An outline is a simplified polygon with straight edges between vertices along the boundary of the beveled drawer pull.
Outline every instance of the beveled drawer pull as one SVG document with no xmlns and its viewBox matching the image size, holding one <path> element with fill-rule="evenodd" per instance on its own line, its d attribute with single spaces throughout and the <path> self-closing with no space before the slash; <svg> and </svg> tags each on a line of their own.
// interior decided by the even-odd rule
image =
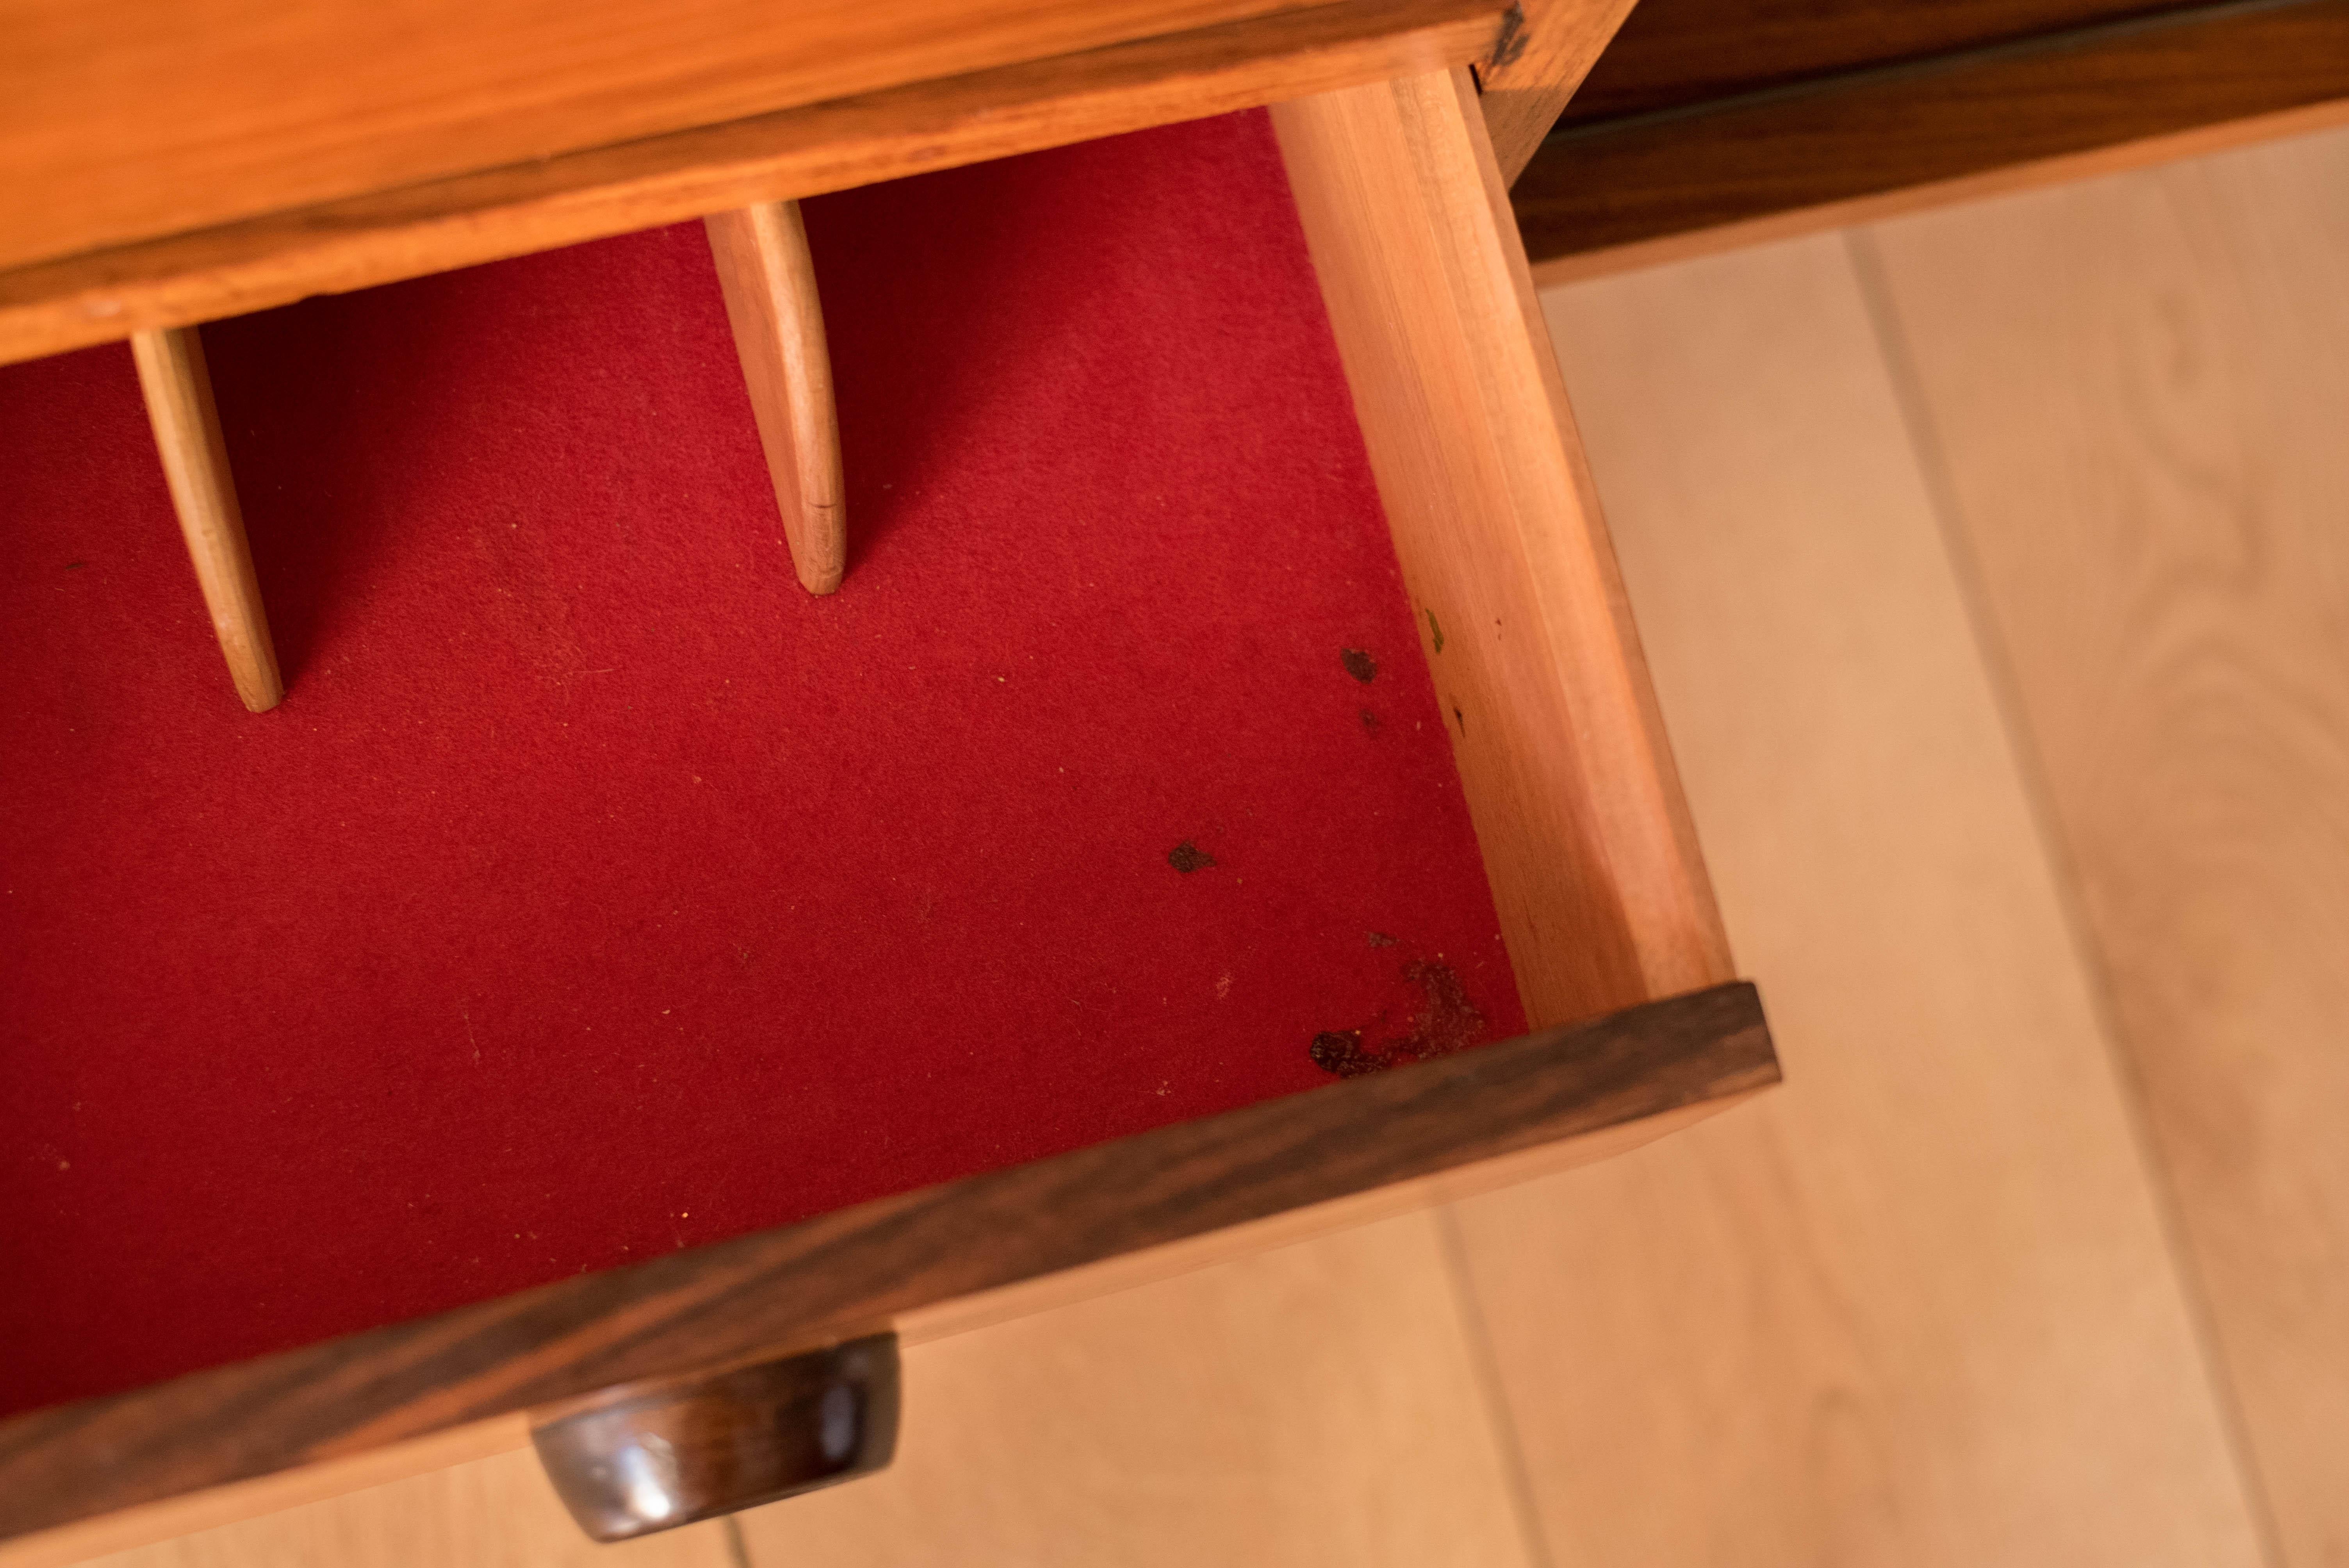
<svg viewBox="0 0 2349 1568">
<path fill-rule="evenodd" d="M 895 1334 L 881 1334 L 825 1349 L 650 1390 L 635 1384 L 612 1391 L 606 1401 L 571 1406 L 533 1428 L 533 1446 L 559 1497 L 585 1532 L 598 1542 L 622 1541 L 772 1501 L 884 1469 L 894 1455 L 899 1415 L 899 1361 Z"/>
</svg>

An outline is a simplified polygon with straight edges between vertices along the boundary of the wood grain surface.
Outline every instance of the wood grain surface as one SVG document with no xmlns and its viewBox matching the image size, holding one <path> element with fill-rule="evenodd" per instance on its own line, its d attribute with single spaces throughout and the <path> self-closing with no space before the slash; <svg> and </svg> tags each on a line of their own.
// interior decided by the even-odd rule
<svg viewBox="0 0 2349 1568">
<path fill-rule="evenodd" d="M 862 94 L 1299 9 L 1307 0 L 905 0 L 891 5 L 815 0 L 783 6 L 749 0 L 189 0 L 160 6 L 134 0 L 4 0 L 0 21 L 0 263 L 16 263 L 162 235 L 380 190 Z"/>
<path fill-rule="evenodd" d="M 1759 88 L 2113 21 L 2191 7 L 2197 0 L 1938 0 L 1928 5 L 1896 0 L 1641 0 L 1565 115 L 1574 124 L 1704 102 Z"/>
<path fill-rule="evenodd" d="M 2336 134 L 1891 225 L 1877 232 L 1882 275 L 1995 637 L 2137 1074 L 2288 1568 L 2349 1562 L 2349 134 Z"/>
<path fill-rule="evenodd" d="M 910 1420 L 895 1463 L 879 1476 L 741 1516 L 740 1558 L 714 1523 L 613 1548 L 593 1548 L 562 1511 L 528 1454 L 512 1454 L 106 1557 L 92 1568 L 783 1568 L 923 1563 L 1028 1565 L 1278 1563 L 1282 1568 L 1535 1568 L 1514 1510 L 1505 1437 L 1488 1420 L 1472 1336 L 1447 1274 L 1443 1238 L 1432 1216 L 1416 1212 L 905 1352 Z"/>
<path fill-rule="evenodd" d="M 1806 91 L 1724 101 L 1704 110 L 1578 125 L 1547 140 L 1513 192 L 1530 253 L 1538 260 L 1630 246 L 1657 238 L 1736 224 L 2244 119 L 2349 99 L 2349 0 L 2294 0 L 2199 9 L 2161 25 L 2080 36 L 2068 46 L 1962 57 L 1820 84 Z"/>
<path fill-rule="evenodd" d="M 1260 105 L 1273 100 L 1464 62 L 1489 46 L 1496 23 L 1496 0 L 1352 0 L 896 88 L 309 205 L 0 271 L 0 362 L 33 357 L 151 327 L 185 325 L 735 209 Z"/>
<path fill-rule="evenodd" d="M 2180 161 L 2328 130 L 2349 122 L 2349 98 L 2172 132 L 2079 152 L 1988 169 L 1966 175 L 1604 248 L 1551 257 L 1532 267 L 1537 286 L 1551 287 L 1852 227 L 1866 226 L 1909 215 Z"/>
<path fill-rule="evenodd" d="M 1113 1295 L 1147 1289 L 1286 1249 L 1335 1244 L 1358 1229 L 1426 1211 L 1456 1197 L 1485 1192 L 1618 1156 L 1775 1090 L 1765 1084 L 1668 1111 L 1233 1226 L 905 1312 L 895 1318 L 901 1346 L 911 1349 L 996 1331 L 1039 1315 L 1057 1315 Z M 415 1439 L 130 1508 L 26 1537 L 0 1541 L 0 1563 L 8 1568 L 60 1568 L 92 1557 L 210 1532 L 268 1531 L 264 1521 L 310 1508 L 451 1467 L 482 1462 L 531 1446 L 530 1413 L 517 1412 L 441 1430 Z"/>
<path fill-rule="evenodd" d="M 504 1454 L 378 1486 L 328 1501 L 291 1508 L 253 1522 L 224 1525 L 88 1561 L 93 1568 L 742 1568 L 721 1522 L 692 1526 L 640 1541 L 605 1546 L 591 1542 L 567 1516 L 533 1454 L 525 1450 Z"/>
<path fill-rule="evenodd" d="M 1462 1243 L 1554 1563 L 1717 1568 L 2256 1565 L 2260 1549 L 2125 1093 L 1868 317 L 1840 243 L 1825 239 L 1625 277 L 1547 296 L 1731 936 L 1770 988 L 1787 1085 L 1744 1112 L 1599 1167 L 1481 1199 L 1458 1210 Z"/>
<path fill-rule="evenodd" d="M 906 1353 L 907 1417 L 897 1463 L 881 1476 L 744 1516 L 741 1524 L 751 1568 L 893 1568 L 910 1563 L 1020 1565 L 1024 1568 L 1190 1568 L 1214 1563 L 1303 1568 L 1535 1568 L 1514 1507 L 1505 1435 L 1489 1423 L 1471 1330 L 1446 1274 L 1440 1229 L 1423 1212 Z"/>
<path fill-rule="evenodd" d="M 1528 1019 L 1549 1025 L 1723 981 L 1733 971 L 1594 492 L 1466 71 L 1400 79 L 1276 106 L 1273 118 L 1441 705 Z"/>
<path fill-rule="evenodd" d="M 284 686 L 248 544 L 199 332 L 191 327 L 143 332 L 131 338 L 132 353 L 150 422 L 173 504 L 216 637 L 240 698 L 252 713 L 265 712 L 284 699 Z"/>
<path fill-rule="evenodd" d="M 156 1500 L 564 1401 L 612 1385 L 738 1365 L 872 1330 L 913 1309 L 1651 1117 L 1741 1095 L 1775 1080 L 1775 1062 L 1753 987 L 1734 984 L 1555 1030 L 839 1212 L 818 1219 L 115 1397 L 26 1415 L 0 1425 L 0 1536 L 17 1536 Z"/>
</svg>

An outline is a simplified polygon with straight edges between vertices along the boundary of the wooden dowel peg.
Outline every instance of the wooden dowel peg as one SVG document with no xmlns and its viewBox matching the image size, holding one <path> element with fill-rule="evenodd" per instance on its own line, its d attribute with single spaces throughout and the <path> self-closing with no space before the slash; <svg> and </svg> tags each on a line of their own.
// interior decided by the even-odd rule
<svg viewBox="0 0 2349 1568">
<path fill-rule="evenodd" d="M 216 635 L 240 698 L 254 713 L 267 711 L 283 700 L 284 689 L 233 486 L 201 341 L 195 327 L 136 332 L 130 341 L 152 430 L 173 502 Z"/>
<path fill-rule="evenodd" d="M 843 471 L 832 377 L 814 275 L 798 202 L 782 201 L 711 215 L 704 220 L 796 573 L 808 592 L 823 595 L 837 590 L 844 572 L 846 552 Z"/>
</svg>

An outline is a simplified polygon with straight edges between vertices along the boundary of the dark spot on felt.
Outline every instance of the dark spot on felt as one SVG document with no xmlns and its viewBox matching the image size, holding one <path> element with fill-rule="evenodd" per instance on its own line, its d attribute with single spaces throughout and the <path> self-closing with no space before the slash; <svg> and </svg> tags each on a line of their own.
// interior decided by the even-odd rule
<svg viewBox="0 0 2349 1568">
<path fill-rule="evenodd" d="M 1486 1031 L 1486 1020 L 1467 996 L 1456 972 L 1439 961 L 1413 960 L 1403 965 L 1402 978 L 1421 990 L 1424 1001 L 1401 1036 L 1374 1044 L 1368 1041 L 1369 1028 L 1326 1032 L 1317 1035 L 1309 1048 L 1309 1058 L 1332 1075 L 1348 1078 L 1449 1055 L 1478 1042 Z M 1372 945 L 1380 944 L 1377 934 L 1372 934 Z"/>
<path fill-rule="evenodd" d="M 1204 869 L 1214 867 L 1216 863 L 1214 858 L 1198 849 L 1195 843 L 1186 840 L 1169 851 L 1167 857 L 1168 862 L 1179 872 L 1186 874 Z"/>
<path fill-rule="evenodd" d="M 1341 1078 L 1355 1077 L 1378 1070 L 1387 1064 L 1363 1051 L 1361 1030 L 1324 1032 L 1316 1036 L 1309 1048 L 1309 1059 L 1326 1071 Z"/>
<path fill-rule="evenodd" d="M 1396 938 L 1382 933 L 1371 932 L 1368 934 L 1368 945 L 1373 948 L 1391 947 L 1396 945 Z"/>
<path fill-rule="evenodd" d="M 1444 641 L 1443 633 L 1432 610 L 1423 610 L 1429 625 L 1433 650 L 1438 655 L 1442 653 Z"/>
<path fill-rule="evenodd" d="M 1381 721 L 1377 715 L 1366 708 L 1360 711 L 1361 721 L 1367 731 L 1375 732 L 1381 727 Z"/>
<path fill-rule="evenodd" d="M 1341 650 L 1341 662 L 1347 673 L 1359 682 L 1368 684 L 1374 680 L 1378 671 L 1376 661 L 1368 652 L 1361 649 L 1347 648 Z"/>
<path fill-rule="evenodd" d="M 85 561 L 76 561 L 66 563 L 64 569 L 69 571 L 83 569 L 89 563 Z"/>
</svg>

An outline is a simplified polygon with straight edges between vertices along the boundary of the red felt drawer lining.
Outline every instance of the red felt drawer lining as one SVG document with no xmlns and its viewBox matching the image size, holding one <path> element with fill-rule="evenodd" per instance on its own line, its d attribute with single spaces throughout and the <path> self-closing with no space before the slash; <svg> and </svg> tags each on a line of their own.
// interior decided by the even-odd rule
<svg viewBox="0 0 2349 1568">
<path fill-rule="evenodd" d="M 844 591 L 819 602 L 795 586 L 699 226 L 659 231 L 214 325 L 204 337 L 291 696 L 270 716 L 241 711 L 210 638 L 120 346 L 0 370 L 0 1411 L 83 1397 L 434 1310 L 1330 1081 L 1308 1050 L 1321 1031 L 1406 1032 L 1439 956 L 1493 1037 L 1523 1028 L 1490 898 L 1301 236 L 1264 117 L 1243 114 L 822 199 L 807 209 L 837 374 L 854 542 Z"/>
</svg>

